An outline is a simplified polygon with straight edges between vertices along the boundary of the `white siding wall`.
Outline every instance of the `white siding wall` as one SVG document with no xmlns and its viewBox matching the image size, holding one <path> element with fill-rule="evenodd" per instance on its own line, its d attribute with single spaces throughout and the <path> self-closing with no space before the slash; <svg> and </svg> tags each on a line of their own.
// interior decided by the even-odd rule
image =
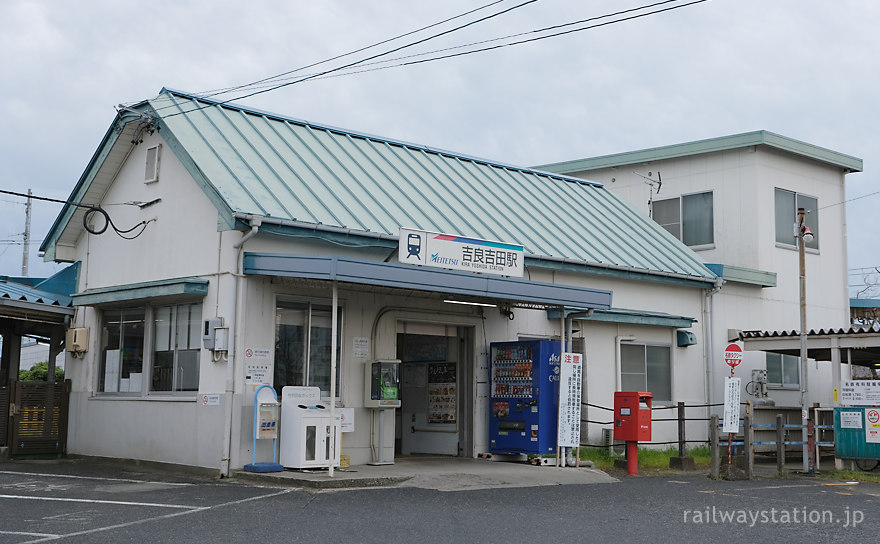
<svg viewBox="0 0 880 544">
<path fill-rule="evenodd" d="M 663 183 L 654 200 L 712 190 L 714 213 L 714 248 L 696 251 L 703 262 L 730 265 L 776 273 L 777 286 L 770 288 L 728 283 L 712 298 L 712 353 L 709 362 L 715 384 L 710 396 L 715 403 L 720 399 L 724 377 L 730 373 L 723 360 L 723 351 L 728 342 L 728 329 L 753 330 L 799 330 L 799 275 L 798 252 L 793 248 L 779 246 L 775 240 L 775 187 L 818 198 L 819 252 L 808 250 L 806 256 L 807 328 L 848 327 L 847 261 L 844 205 L 838 205 L 845 200 L 844 175 L 840 169 L 802 157 L 765 147 L 750 147 L 727 151 L 582 172 L 574 175 L 602 183 L 642 213 L 647 213 L 651 189 L 641 174 L 656 180 L 660 172 Z M 820 402 L 827 406 L 831 401 L 830 363 L 811 362 L 809 403 Z M 736 372 L 747 384 L 753 368 L 765 368 L 764 355 L 748 353 Z M 800 405 L 799 391 L 770 390 L 778 405 Z M 617 297 L 614 305 L 623 305 Z M 743 399 L 752 398 L 743 391 Z"/>
</svg>

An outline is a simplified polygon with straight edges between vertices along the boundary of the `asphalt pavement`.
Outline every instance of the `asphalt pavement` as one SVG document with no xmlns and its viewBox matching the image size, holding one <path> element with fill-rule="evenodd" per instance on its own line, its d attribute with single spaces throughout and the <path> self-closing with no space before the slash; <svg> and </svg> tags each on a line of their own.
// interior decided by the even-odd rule
<svg viewBox="0 0 880 544">
<path fill-rule="evenodd" d="M 652 476 L 606 476 L 591 483 L 547 483 L 523 485 L 523 479 L 476 475 L 473 469 L 513 471 L 502 463 L 467 461 L 451 472 L 439 464 L 392 486 L 323 489 L 283 485 L 273 480 L 217 479 L 211 471 L 195 471 L 180 467 L 90 459 L 69 459 L 54 461 L 0 461 L 0 543 L 72 542 L 83 543 L 151 542 L 354 543 L 544 542 L 553 540 L 576 542 L 662 542 L 685 539 L 697 542 L 813 541 L 868 542 L 877 541 L 880 485 L 792 475 L 787 478 L 761 478 L 749 481 L 713 481 L 701 473 L 670 473 Z M 518 466 L 549 476 L 556 470 L 578 472 L 585 470 Z M 441 485 L 432 480 L 456 477 L 463 483 Z"/>
</svg>

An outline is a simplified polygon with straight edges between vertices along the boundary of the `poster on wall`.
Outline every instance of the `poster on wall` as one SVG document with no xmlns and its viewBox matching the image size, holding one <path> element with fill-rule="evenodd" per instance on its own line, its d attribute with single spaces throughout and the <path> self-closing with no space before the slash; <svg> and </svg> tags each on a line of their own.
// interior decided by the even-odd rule
<svg viewBox="0 0 880 544">
<path fill-rule="evenodd" d="M 427 398 L 428 402 L 428 424 L 456 424 L 456 363 L 432 363 L 428 364 Z"/>
</svg>

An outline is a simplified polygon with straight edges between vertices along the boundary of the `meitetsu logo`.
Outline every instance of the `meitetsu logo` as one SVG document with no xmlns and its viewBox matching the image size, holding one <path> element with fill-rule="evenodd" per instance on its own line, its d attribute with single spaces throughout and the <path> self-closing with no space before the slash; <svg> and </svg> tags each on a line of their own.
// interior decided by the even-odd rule
<svg viewBox="0 0 880 544">
<path fill-rule="evenodd" d="M 459 264 L 459 260 L 454 258 L 446 257 L 440 257 L 438 252 L 431 255 L 431 262 L 436 264 L 458 266 Z"/>
</svg>

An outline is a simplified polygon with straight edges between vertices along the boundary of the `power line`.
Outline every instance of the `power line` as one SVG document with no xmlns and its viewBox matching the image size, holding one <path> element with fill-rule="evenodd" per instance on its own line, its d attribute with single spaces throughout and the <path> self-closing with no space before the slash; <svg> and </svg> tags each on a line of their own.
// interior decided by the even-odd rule
<svg viewBox="0 0 880 544">
<path fill-rule="evenodd" d="M 222 89 L 217 89 L 195 93 L 196 95 L 204 98 L 208 98 L 213 96 L 247 88 L 251 88 L 259 84 L 264 83 L 298 72 L 348 56 L 406 37 L 460 18 L 482 10 L 505 1 L 506 0 L 497 0 L 460 14 L 414 30 L 375 43 L 304 66 L 272 76 L 250 83 Z"/>
<path fill-rule="evenodd" d="M 413 43 L 351 63 L 329 70 L 312 74 L 301 78 L 268 87 L 261 90 L 219 102 L 214 102 L 188 110 L 175 113 L 164 117 L 170 117 L 228 103 L 275 90 L 284 87 L 308 81 L 355 74 L 423 63 L 492 50 L 515 45 L 537 41 L 610 25 L 678 9 L 705 2 L 709 0 L 695 0 L 690 2 L 597 24 L 547 35 L 469 51 L 396 64 L 364 70 L 350 70 L 340 74 L 330 75 L 377 58 L 427 41 L 523 6 L 532 2 L 526 2 L 487 17 Z M 638 11 L 654 6 L 668 3 L 677 0 L 668 0 L 631 9 L 619 13 Z M 583 20 L 587 21 L 605 18 L 613 14 Z M 548 28 L 558 28 L 579 23 L 575 22 Z M 534 32 L 547 31 L 542 29 Z"/>
<path fill-rule="evenodd" d="M 116 234 L 125 239 L 134 239 L 141 235 L 145 230 L 147 225 L 155 219 L 146 220 L 142 221 L 129 229 L 119 229 L 112 221 L 108 213 L 101 206 L 85 204 L 71 201 L 60 200 L 47 197 L 43 197 L 0 189 L 0 193 L 27 198 L 58 203 L 86 209 L 82 222 L 85 230 L 92 234 L 97 235 L 101 234 L 106 231 L 108 227 L 112 227 Z M 105 221 L 104 225 L 99 228 L 93 228 L 88 221 L 92 214 L 102 215 Z M 160 201 L 160 198 L 149 202 L 128 202 L 123 204 L 139 206 L 142 209 Z M 130 236 L 124 236 L 139 228 L 141 229 L 135 234 Z"/>
<path fill-rule="evenodd" d="M 542 28 L 475 42 L 409 55 L 401 56 L 369 63 L 358 63 L 360 67 L 380 65 L 407 59 L 421 57 L 437 53 L 456 50 L 483 44 L 496 42 L 527 35 L 536 34 L 560 28 L 568 27 L 593 21 L 642 10 L 657 6 L 677 2 L 681 0 L 664 0 L 655 3 L 607 14 Z M 341 73 L 314 78 L 317 80 L 368 72 L 377 70 L 340 70 Z M 265 88 L 274 85 L 279 81 L 288 81 L 294 78 L 287 78 L 260 85 L 258 81 L 252 84 L 252 88 Z M 394 66 L 387 66 L 379 69 L 393 68 L 404 64 L 399 64 Z M 526 42 L 516 42 L 502 46 L 513 45 Z M 438 60 L 449 56 L 445 56 L 427 60 Z M 483 51 L 487 49 L 472 51 L 467 53 Z M 309 74 L 317 76 L 320 74 Z"/>
<path fill-rule="evenodd" d="M 166 118 L 203 109 L 207 107 L 217 106 L 225 104 L 235 100 L 240 100 L 281 88 L 313 79 L 317 77 L 348 68 L 364 62 L 424 43 L 431 40 L 457 31 L 470 26 L 507 13 L 537 1 L 539 0 L 526 0 L 526 1 L 511 7 L 453 28 L 410 43 L 395 48 L 345 65 L 292 81 L 282 83 L 266 89 L 256 91 L 240 96 L 208 105 L 198 107 L 192 110 L 183 111 L 164 116 Z"/>
</svg>

